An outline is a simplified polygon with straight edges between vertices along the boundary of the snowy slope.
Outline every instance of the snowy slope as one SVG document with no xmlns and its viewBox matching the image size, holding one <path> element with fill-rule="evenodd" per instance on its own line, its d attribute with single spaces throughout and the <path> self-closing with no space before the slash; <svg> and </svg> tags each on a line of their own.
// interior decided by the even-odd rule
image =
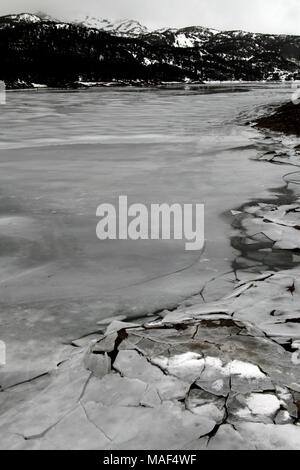
<svg viewBox="0 0 300 470">
<path fill-rule="evenodd" d="M 148 29 L 137 21 L 128 19 L 124 19 L 118 20 L 114 22 L 107 19 L 104 19 L 86 16 L 86 17 L 79 19 L 78 18 L 71 22 L 76 24 L 80 24 L 89 28 L 93 28 L 101 30 L 120 36 L 139 36 L 148 33 Z"/>
<path fill-rule="evenodd" d="M 9 20 L 20 22 L 25 21 L 23 22 L 33 23 L 37 23 L 41 21 L 41 18 L 38 16 L 33 14 L 27 13 L 20 13 L 22 14 L 10 15 L 6 15 L 5 18 L 7 18 Z"/>
</svg>

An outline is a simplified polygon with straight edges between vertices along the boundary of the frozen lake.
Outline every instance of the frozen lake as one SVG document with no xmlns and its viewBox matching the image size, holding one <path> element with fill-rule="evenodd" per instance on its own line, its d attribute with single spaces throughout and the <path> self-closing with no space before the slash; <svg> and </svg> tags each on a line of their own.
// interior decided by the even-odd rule
<svg viewBox="0 0 300 470">
<path fill-rule="evenodd" d="M 231 244 L 230 210 L 256 197 L 269 197 L 269 188 L 282 186 L 283 168 L 253 161 L 260 149 L 259 133 L 241 123 L 256 114 L 262 106 L 288 100 L 292 91 L 288 85 L 243 84 L 239 85 L 218 85 L 165 89 L 95 89 L 79 91 L 21 91 L 7 93 L 7 105 L 1 106 L 0 123 L 0 255 L 1 339 L 7 342 L 7 384 L 42 373 L 60 357 L 62 347 L 73 339 L 98 329 L 97 321 L 113 315 L 140 316 L 170 307 L 201 290 L 206 281 L 232 270 L 232 263 L 238 254 Z M 99 241 L 96 237 L 96 207 L 103 202 L 117 204 L 119 195 L 127 195 L 130 203 L 200 203 L 205 205 L 205 232 L 206 244 L 204 253 L 184 251 L 184 241 Z"/>
</svg>

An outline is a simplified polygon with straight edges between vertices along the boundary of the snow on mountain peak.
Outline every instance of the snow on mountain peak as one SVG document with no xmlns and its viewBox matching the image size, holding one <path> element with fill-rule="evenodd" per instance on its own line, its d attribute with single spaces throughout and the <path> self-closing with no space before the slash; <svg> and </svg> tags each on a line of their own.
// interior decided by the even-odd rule
<svg viewBox="0 0 300 470">
<path fill-rule="evenodd" d="M 174 38 L 173 47 L 188 48 L 199 47 L 210 37 L 219 33 L 219 31 L 199 26 L 192 26 L 179 29 L 173 28 L 162 28 L 154 31 L 149 29 L 137 21 L 126 18 L 114 21 L 107 19 L 89 16 L 85 16 L 71 20 L 73 24 L 106 32 L 116 36 L 125 37 L 138 37 L 152 33 L 152 35 L 167 37 L 171 34 Z M 52 22 L 57 24 L 57 27 L 63 27 L 67 25 L 70 20 L 67 22 L 62 22 L 42 12 L 37 12 L 36 14 L 26 13 L 7 15 L 3 18 L 17 22 L 37 23 L 40 22 Z"/>
<path fill-rule="evenodd" d="M 148 33 L 148 29 L 137 21 L 128 19 L 123 19 L 125 20 L 120 20 L 115 23 L 115 31 L 116 31 L 121 34 L 134 35 L 139 35 L 146 34 Z"/>
<path fill-rule="evenodd" d="M 37 23 L 41 21 L 41 18 L 38 16 L 33 14 L 27 13 L 20 13 L 22 14 L 8 15 L 4 17 L 15 21 L 24 21 L 32 23 Z"/>
<path fill-rule="evenodd" d="M 128 19 L 123 19 L 115 21 L 111 21 L 107 19 L 101 19 L 87 16 L 79 20 L 78 18 L 73 21 L 73 23 L 83 25 L 89 28 L 93 28 L 115 34 L 121 36 L 137 36 L 148 33 L 148 29 L 137 21 Z"/>
</svg>

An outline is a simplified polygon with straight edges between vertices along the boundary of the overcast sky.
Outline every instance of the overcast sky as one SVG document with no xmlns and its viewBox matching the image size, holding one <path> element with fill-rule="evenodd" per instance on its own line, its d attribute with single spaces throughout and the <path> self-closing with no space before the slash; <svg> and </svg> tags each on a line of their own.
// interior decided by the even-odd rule
<svg viewBox="0 0 300 470">
<path fill-rule="evenodd" d="M 0 0 L 0 14 L 43 11 L 51 15 L 67 20 L 86 15 L 112 19 L 128 18 L 135 19 L 149 27 L 156 28 L 167 26 L 173 26 L 177 27 L 191 25 L 199 25 L 224 29 L 241 29 L 255 32 L 300 34 L 300 0 Z"/>
</svg>

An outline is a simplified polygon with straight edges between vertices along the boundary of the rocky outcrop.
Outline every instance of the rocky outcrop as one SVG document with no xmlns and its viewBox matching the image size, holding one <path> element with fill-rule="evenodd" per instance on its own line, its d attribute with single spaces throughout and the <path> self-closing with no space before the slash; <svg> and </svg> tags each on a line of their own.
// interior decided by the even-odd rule
<svg viewBox="0 0 300 470">
<path fill-rule="evenodd" d="M 273 114 L 261 118 L 256 122 L 256 127 L 262 129 L 268 129 L 276 132 L 280 132 L 289 135 L 295 135 L 300 137 L 300 104 L 295 104 L 291 102 L 278 107 Z"/>
</svg>

